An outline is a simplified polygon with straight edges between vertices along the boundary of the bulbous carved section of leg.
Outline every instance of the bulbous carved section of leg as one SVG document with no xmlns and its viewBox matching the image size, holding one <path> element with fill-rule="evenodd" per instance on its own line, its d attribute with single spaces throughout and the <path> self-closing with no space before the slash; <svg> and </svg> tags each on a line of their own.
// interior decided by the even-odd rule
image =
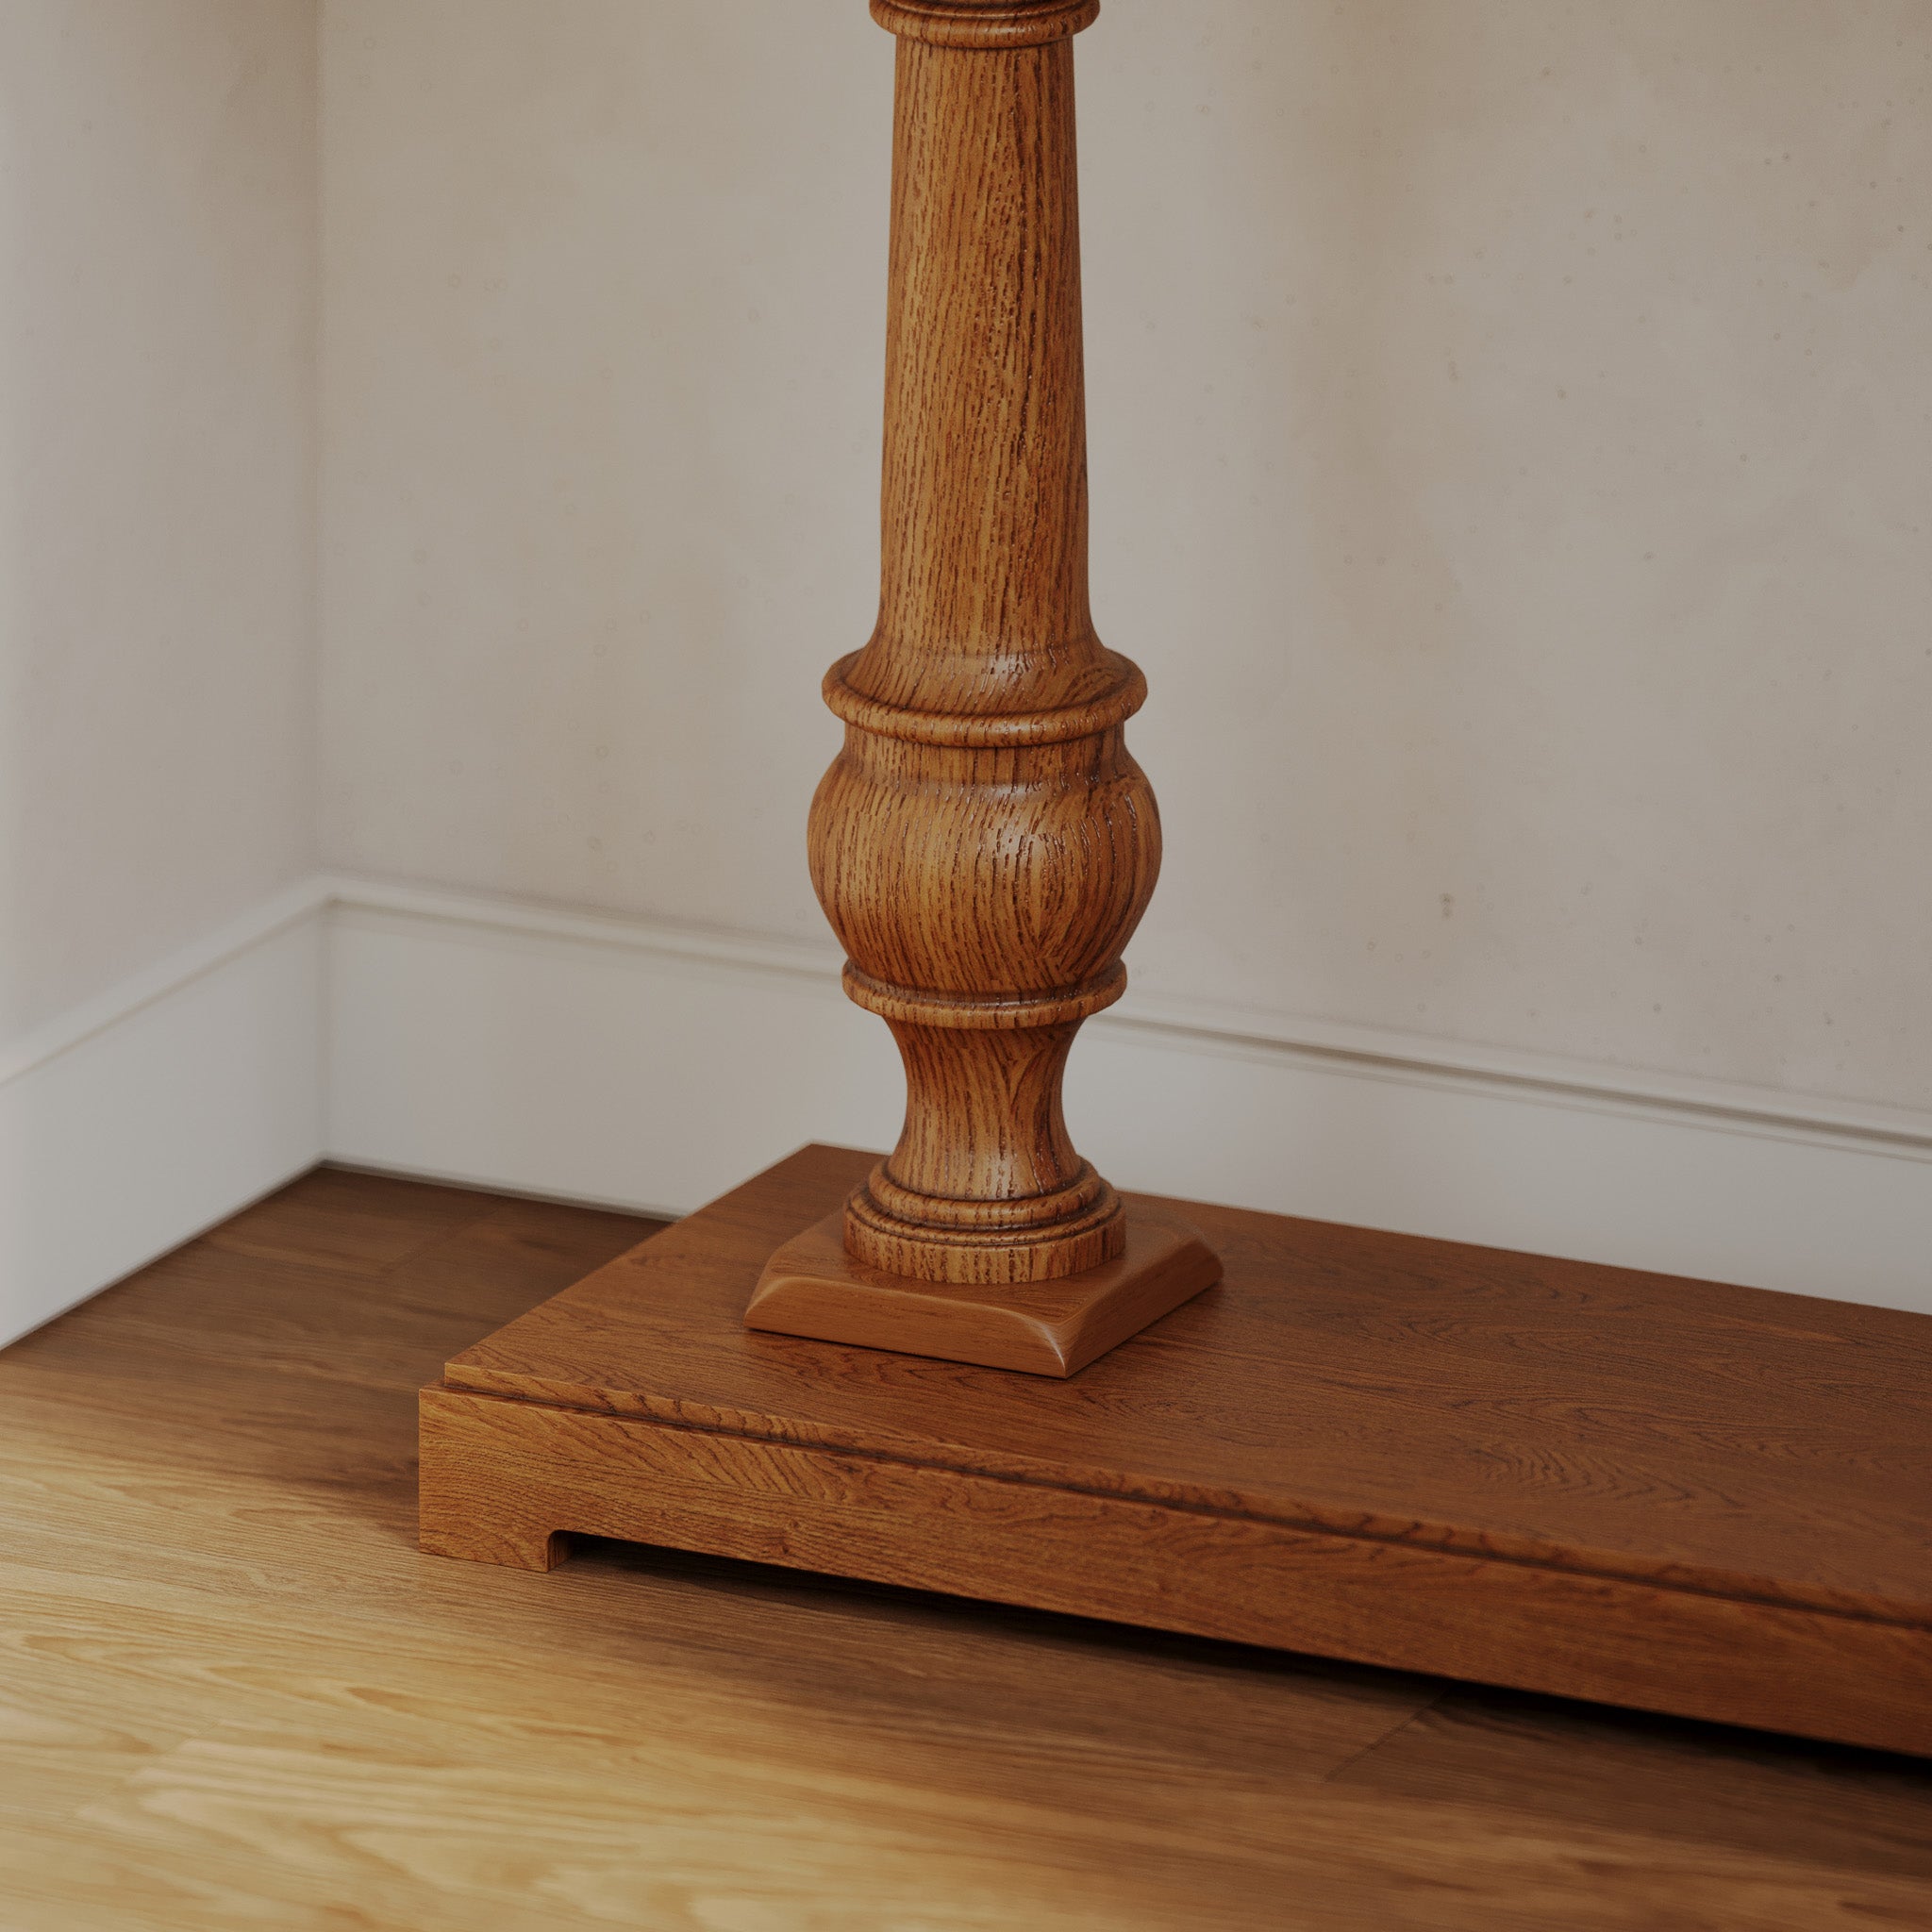
<svg viewBox="0 0 1932 1932">
<path fill-rule="evenodd" d="M 809 825 L 814 886 L 849 956 L 847 991 L 891 1024 L 908 1072 L 908 1114 L 897 1147 L 847 1207 L 846 1247 L 856 1258 L 891 1273 L 927 1280 L 993 1284 L 1063 1278 L 1118 1256 L 1124 1237 L 1117 1196 L 1072 1147 L 1061 1110 L 1061 1080 L 1079 1021 L 1115 1000 L 1125 984 L 1118 955 L 1144 910 L 1158 870 L 1160 831 L 1152 791 L 1114 724 L 1082 736 L 997 747 L 928 742 L 909 735 L 917 722 L 895 723 L 890 734 L 848 723 L 846 745 L 818 791 Z"/>
</svg>

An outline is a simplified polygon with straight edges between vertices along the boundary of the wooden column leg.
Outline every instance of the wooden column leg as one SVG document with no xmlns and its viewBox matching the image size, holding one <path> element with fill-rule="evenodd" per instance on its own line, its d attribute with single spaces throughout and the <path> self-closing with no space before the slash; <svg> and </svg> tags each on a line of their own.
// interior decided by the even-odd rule
<svg viewBox="0 0 1932 1932">
<path fill-rule="evenodd" d="M 1098 0 L 872 0 L 874 18 L 898 36 L 878 624 L 866 646 L 831 668 L 824 694 L 846 726 L 844 746 L 815 796 L 808 828 L 813 884 L 848 956 L 847 992 L 891 1026 L 908 1072 L 908 1112 L 897 1148 L 851 1196 L 839 1229 L 816 1228 L 774 1255 L 746 1317 L 756 1326 L 1064 1375 L 1217 1278 L 1219 1266 L 1192 1230 L 1166 1221 L 1136 1232 L 1115 1191 L 1074 1150 L 1061 1112 L 1061 1079 L 1077 1026 L 1124 990 L 1121 952 L 1146 907 L 1159 868 L 1159 822 L 1151 786 L 1124 745 L 1124 725 L 1146 696 L 1139 669 L 1099 641 L 1088 606 L 1087 501 L 1072 36 L 1095 17 Z"/>
</svg>

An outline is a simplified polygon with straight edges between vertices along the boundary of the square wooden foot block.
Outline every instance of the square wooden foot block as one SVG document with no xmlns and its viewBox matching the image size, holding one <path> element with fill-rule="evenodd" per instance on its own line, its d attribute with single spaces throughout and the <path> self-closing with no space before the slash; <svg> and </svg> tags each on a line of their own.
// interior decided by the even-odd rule
<svg viewBox="0 0 1932 1932">
<path fill-rule="evenodd" d="M 570 1531 L 615 1537 L 1930 1756 L 1932 1751 L 1932 1318 L 1178 1202 L 1131 1204 L 1194 1224 L 1223 1260 L 1224 1278 L 1068 1380 L 747 1329 L 744 1308 L 773 1251 L 836 1209 L 875 1156 L 816 1146 L 803 1150 L 457 1357 L 422 1398 L 422 1545 L 438 1554 L 547 1569 Z"/>
<path fill-rule="evenodd" d="M 776 1249 L 760 1274 L 744 1316 L 747 1325 L 774 1332 L 924 1355 L 1001 1369 L 1063 1377 L 1073 1374 L 1218 1280 L 1221 1263 L 1194 1228 L 1174 1215 L 1136 1204 L 1126 1211 L 1126 1249 L 1117 1259 L 1060 1280 L 999 1286 L 970 1286 L 909 1281 L 868 1267 L 844 1251 L 842 1207 Z"/>
</svg>

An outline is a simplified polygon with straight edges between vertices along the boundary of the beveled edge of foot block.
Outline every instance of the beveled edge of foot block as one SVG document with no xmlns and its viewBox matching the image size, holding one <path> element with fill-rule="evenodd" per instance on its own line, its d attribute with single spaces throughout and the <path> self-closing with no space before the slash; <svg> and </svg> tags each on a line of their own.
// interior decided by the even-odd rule
<svg viewBox="0 0 1932 1932">
<path fill-rule="evenodd" d="M 1125 1247 L 1120 1257 L 1080 1274 L 1051 1282 L 992 1286 L 931 1283 L 886 1274 L 854 1259 L 843 1247 L 843 1209 L 813 1224 L 777 1249 L 766 1263 L 744 1315 L 749 1328 L 1063 1378 L 1079 1370 L 1220 1279 L 1221 1264 L 1198 1232 L 1181 1219 L 1158 1210 L 1128 1207 Z"/>
</svg>

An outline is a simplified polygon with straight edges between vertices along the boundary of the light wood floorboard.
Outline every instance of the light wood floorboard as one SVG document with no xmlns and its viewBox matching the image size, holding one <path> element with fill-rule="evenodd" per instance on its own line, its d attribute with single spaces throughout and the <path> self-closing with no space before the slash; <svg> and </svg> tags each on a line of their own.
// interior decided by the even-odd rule
<svg viewBox="0 0 1932 1932">
<path fill-rule="evenodd" d="M 1932 1769 L 1903 1760 L 619 1545 L 594 1545 L 549 1576 L 442 1561 L 414 1550 L 413 1394 L 448 1356 L 641 1238 L 651 1224 L 623 1216 L 322 1169 L 0 1356 L 0 1927 L 6 1932 L 319 1932 L 622 1926 L 700 1932 L 1407 1928 L 1711 1928 L 1733 1932 L 1932 1925 Z"/>
</svg>

